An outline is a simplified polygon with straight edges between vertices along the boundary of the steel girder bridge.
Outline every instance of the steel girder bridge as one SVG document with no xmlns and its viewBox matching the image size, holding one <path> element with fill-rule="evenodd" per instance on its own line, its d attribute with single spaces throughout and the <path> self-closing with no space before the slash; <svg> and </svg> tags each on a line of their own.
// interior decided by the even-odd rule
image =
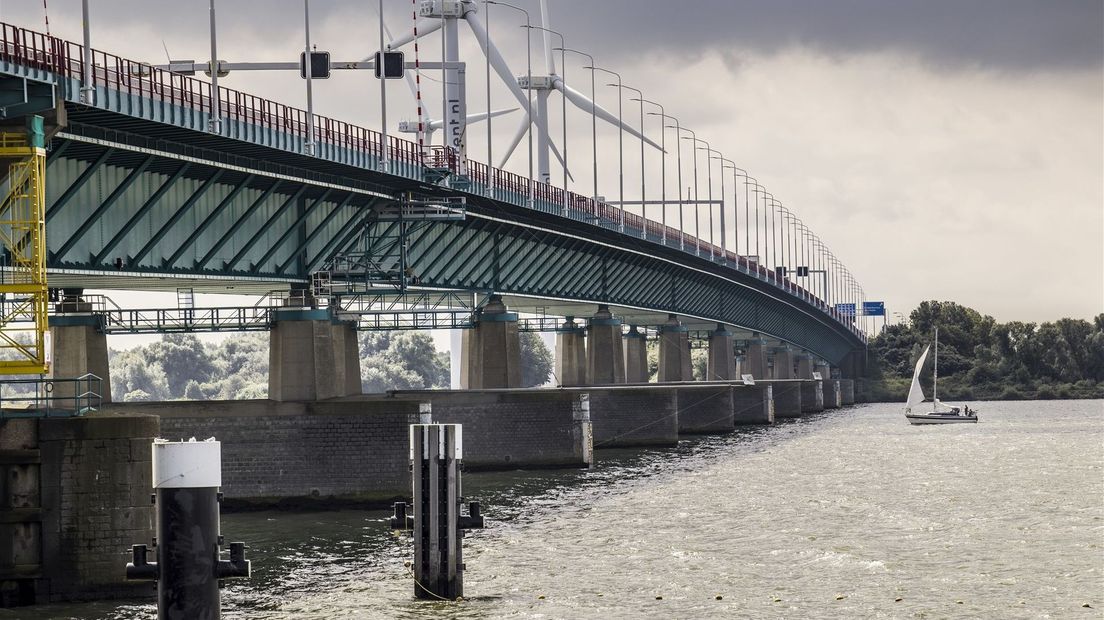
<svg viewBox="0 0 1104 620">
<path fill-rule="evenodd" d="M 605 303 L 628 324 L 659 325 L 674 313 L 692 330 L 709 330 L 719 323 L 805 348 L 834 363 L 865 342 L 852 317 L 842 316 L 811 292 L 753 261 L 604 203 L 471 161 L 466 178 L 455 176 L 456 165 L 440 150 L 427 157 L 413 143 L 316 115 L 314 155 L 303 154 L 308 131 L 304 111 L 230 89 L 218 89 L 220 118 L 214 118 L 210 83 L 93 50 L 87 67 L 81 45 L 0 23 L 0 123 L 19 124 L 29 113 L 46 116 L 49 136 L 46 163 L 46 263 L 50 287 L 264 294 L 278 288 L 323 290 L 339 306 L 364 295 L 468 292 L 501 294 L 512 310 L 549 317 L 588 316 Z"/>
</svg>

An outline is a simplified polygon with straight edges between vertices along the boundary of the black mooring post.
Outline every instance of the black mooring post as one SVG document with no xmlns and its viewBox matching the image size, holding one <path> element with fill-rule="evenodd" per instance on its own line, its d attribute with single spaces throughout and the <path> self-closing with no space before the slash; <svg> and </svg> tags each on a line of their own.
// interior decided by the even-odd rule
<svg viewBox="0 0 1104 620">
<path fill-rule="evenodd" d="M 461 514 L 461 492 L 460 471 L 462 459 L 462 427 L 457 424 L 419 424 L 410 426 L 413 491 L 413 516 L 407 514 L 407 504 L 400 502 L 395 504 L 391 524 L 394 529 L 413 530 L 415 594 L 416 598 L 455 600 L 463 595 L 462 539 L 464 530 L 485 527 L 478 502 L 470 502 L 468 516 Z"/>
<path fill-rule="evenodd" d="M 156 563 L 147 562 L 147 545 L 133 545 L 133 561 L 126 566 L 127 579 L 158 581 L 158 618 L 162 620 L 219 619 L 221 614 L 219 591 L 221 578 L 250 577 L 250 562 L 244 558 L 244 543 L 230 543 L 230 561 L 220 559 L 222 540 L 219 524 L 219 509 L 221 478 L 220 444 L 216 441 L 169 442 L 157 439 L 153 445 L 153 474 L 156 510 Z"/>
</svg>

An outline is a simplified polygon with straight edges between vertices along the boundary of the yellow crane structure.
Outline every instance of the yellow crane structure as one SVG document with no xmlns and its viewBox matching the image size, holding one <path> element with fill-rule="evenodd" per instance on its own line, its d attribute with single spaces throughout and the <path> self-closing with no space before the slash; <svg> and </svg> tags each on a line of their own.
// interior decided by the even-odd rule
<svg viewBox="0 0 1104 620">
<path fill-rule="evenodd" d="M 0 297 L 0 375 L 23 374 L 43 374 L 49 372 L 48 335 L 48 292 L 46 272 L 45 203 L 45 178 L 46 156 L 42 117 L 31 116 L 25 132 L 0 132 L 0 165 L 7 163 L 7 176 L 2 182 L 6 194 L 0 204 Z"/>
</svg>

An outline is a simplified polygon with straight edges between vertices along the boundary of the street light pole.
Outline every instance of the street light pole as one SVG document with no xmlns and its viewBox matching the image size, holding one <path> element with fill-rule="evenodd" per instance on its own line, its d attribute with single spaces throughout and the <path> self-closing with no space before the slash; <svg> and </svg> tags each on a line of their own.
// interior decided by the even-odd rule
<svg viewBox="0 0 1104 620">
<path fill-rule="evenodd" d="M 696 147 L 696 150 L 703 150 L 707 152 L 706 158 L 708 198 L 709 233 L 710 253 L 711 260 L 715 260 L 715 240 L 712 214 L 713 204 L 711 174 L 712 167 L 711 163 L 712 157 L 707 153 L 714 152 L 707 141 L 694 138 L 696 142 L 704 143 L 706 148 Z"/>
<path fill-rule="evenodd" d="M 571 52 L 587 57 L 591 64 L 589 67 L 591 75 L 591 98 L 592 136 L 593 188 L 592 199 L 597 201 L 598 195 L 597 165 L 596 130 L 595 75 L 594 60 L 593 56 L 587 53 L 573 49 L 564 47 L 558 49 L 562 52 Z"/>
<path fill-rule="evenodd" d="M 672 128 L 676 129 L 676 148 L 677 170 L 677 180 L 679 192 L 679 198 L 678 202 L 679 210 L 679 246 L 680 250 L 685 250 L 684 237 L 685 232 L 684 221 L 684 202 L 682 188 L 681 141 L 681 127 L 678 119 L 661 112 L 660 115 L 662 119 L 669 119 L 675 122 L 675 125 L 665 125 L 663 129 Z M 664 153 L 666 152 L 664 147 Z"/>
<path fill-rule="evenodd" d="M 641 179 L 641 204 L 643 223 L 641 234 L 642 239 L 647 239 L 647 224 L 646 209 L 647 205 L 646 196 L 645 152 L 644 123 L 644 100 L 642 91 L 638 89 L 628 86 L 624 86 L 625 89 L 633 91 L 638 94 L 638 98 L 631 99 L 639 102 L 640 106 L 640 147 Z"/>
<path fill-rule="evenodd" d="M 662 231 L 661 240 L 663 245 L 667 245 L 667 236 L 666 213 L 667 204 L 666 183 L 666 170 L 665 165 L 666 161 L 665 130 L 665 116 L 664 107 L 660 104 L 650 100 L 643 99 L 640 101 L 656 106 L 660 111 L 658 114 L 661 124 L 661 143 L 660 147 L 661 151 L 661 219 Z M 649 112 L 648 115 L 658 115 L 654 112 Z"/>
<path fill-rule="evenodd" d="M 566 104 L 567 98 L 561 92 L 562 114 L 562 136 L 563 144 L 562 169 L 563 173 L 562 204 L 562 214 L 565 218 L 568 214 L 568 158 Z M 565 40 L 562 34 L 556 31 L 540 26 L 532 26 L 527 25 L 526 29 L 537 29 L 558 36 L 561 41 L 561 47 L 557 49 L 561 50 L 561 79 L 566 86 Z"/>
<path fill-rule="evenodd" d="M 697 178 L 698 180 L 697 153 L 696 145 L 692 150 L 693 156 L 694 188 L 693 192 L 695 209 L 695 255 L 700 255 L 700 217 L 698 210 L 700 205 Z M 683 127 L 682 130 L 690 133 L 695 143 L 697 142 L 696 133 L 692 130 Z M 684 136 L 680 139 L 686 139 Z"/>
<path fill-rule="evenodd" d="M 527 52 L 526 56 L 527 74 L 526 94 L 527 98 L 527 111 L 528 161 L 528 208 L 534 208 L 533 148 L 533 137 L 532 126 L 533 122 L 532 109 L 532 78 L 531 55 L 531 22 L 529 12 L 523 8 L 498 0 L 484 0 L 485 3 L 508 7 L 524 13 L 526 20 L 526 44 Z"/>
<path fill-rule="evenodd" d="M 618 89 L 618 133 L 619 189 L 620 211 L 619 232 L 624 232 L 625 207 L 624 194 L 624 170 L 623 147 L 623 140 L 624 126 L 622 118 L 622 79 L 619 73 L 593 65 L 590 68 L 609 74 L 614 75 L 618 81 L 616 85 Z M 611 83 L 607 86 L 613 86 Z"/>
</svg>

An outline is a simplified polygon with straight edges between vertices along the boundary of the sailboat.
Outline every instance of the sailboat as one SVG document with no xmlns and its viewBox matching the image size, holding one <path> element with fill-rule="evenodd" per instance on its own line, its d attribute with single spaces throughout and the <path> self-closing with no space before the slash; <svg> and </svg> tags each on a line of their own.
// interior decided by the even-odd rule
<svg viewBox="0 0 1104 620">
<path fill-rule="evenodd" d="M 960 408 L 944 404 L 937 398 L 938 372 L 938 327 L 935 331 L 935 352 L 933 366 L 933 397 L 930 412 L 925 412 L 916 409 L 926 400 L 919 381 L 919 376 L 922 370 L 931 346 L 926 347 L 916 364 L 905 408 L 905 415 L 911 424 L 977 423 L 977 412 L 966 407 L 966 414 L 961 413 Z"/>
</svg>

